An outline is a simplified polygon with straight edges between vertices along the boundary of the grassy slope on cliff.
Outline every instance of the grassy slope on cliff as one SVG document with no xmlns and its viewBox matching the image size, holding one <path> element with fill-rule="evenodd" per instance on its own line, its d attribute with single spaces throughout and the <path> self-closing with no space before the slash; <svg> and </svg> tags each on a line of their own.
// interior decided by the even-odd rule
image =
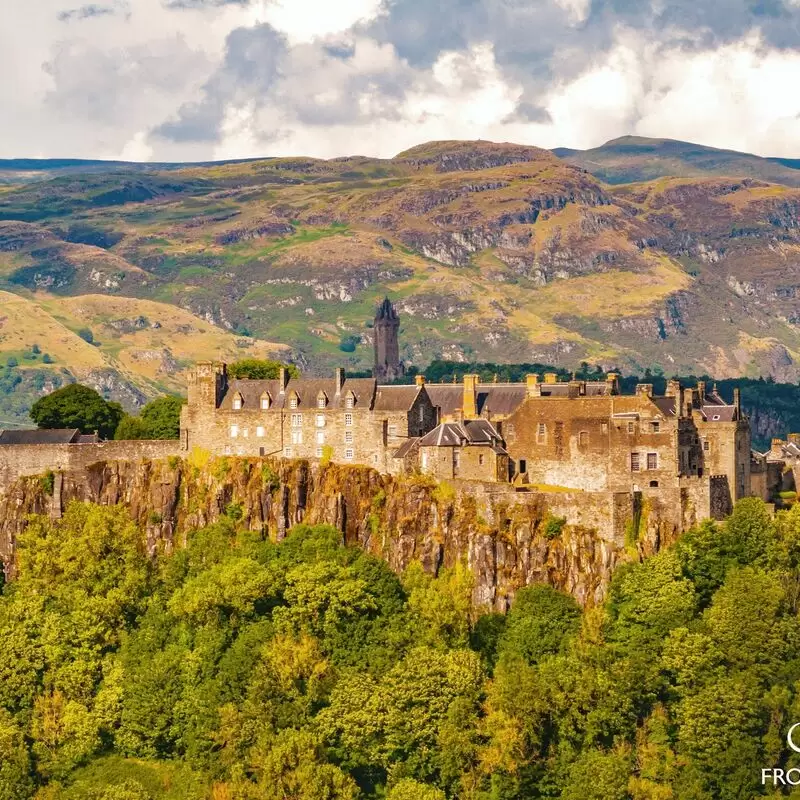
<svg viewBox="0 0 800 800">
<path fill-rule="evenodd" d="M 686 800 L 773 796 L 760 785 L 761 767 L 790 759 L 784 735 L 800 704 L 800 630 L 797 619 L 800 506 L 772 518 L 759 500 L 742 500 L 726 523 L 707 523 L 655 557 L 618 569 L 605 605 L 582 611 L 571 598 L 541 584 L 522 589 L 507 617 L 470 608 L 471 575 L 463 567 L 427 577 L 416 563 L 398 577 L 379 559 L 343 546 L 334 528 L 298 526 L 278 545 L 236 527 L 236 505 L 230 504 L 227 518 L 192 535 L 186 549 L 150 560 L 143 552 L 144 534 L 132 524 L 124 508 L 73 504 L 58 523 L 35 518 L 20 537 L 19 578 L 0 595 L 0 797 L 18 800 L 44 796 L 53 800 L 323 797 L 333 800 L 463 799 L 643 800 L 658 797 Z"/>
</svg>

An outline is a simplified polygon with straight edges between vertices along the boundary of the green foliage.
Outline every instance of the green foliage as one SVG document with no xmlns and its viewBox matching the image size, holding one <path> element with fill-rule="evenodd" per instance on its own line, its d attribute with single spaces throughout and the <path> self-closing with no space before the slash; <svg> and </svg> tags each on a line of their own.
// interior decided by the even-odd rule
<svg viewBox="0 0 800 800">
<path fill-rule="evenodd" d="M 654 557 L 618 568 L 604 603 L 582 611 L 571 597 L 540 583 L 518 589 L 510 612 L 478 615 L 472 606 L 474 579 L 462 564 L 430 576 L 415 562 L 399 580 L 382 560 L 343 545 L 341 532 L 329 526 L 298 525 L 278 544 L 238 528 L 235 512 L 190 535 L 184 549 L 150 559 L 144 551 L 145 538 L 122 509 L 72 503 L 60 521 L 34 516 L 19 537 L 18 576 L 0 595 L 0 800 L 124 800 L 274 799 L 331 800 L 526 800 L 537 797 L 572 800 L 739 800 L 765 796 L 758 779 L 763 765 L 792 765 L 784 734 L 800 709 L 800 505 L 771 518 L 759 501 L 745 500 L 725 523 L 706 523 Z M 370 512 L 380 516 L 386 500 L 376 494 Z"/>
<path fill-rule="evenodd" d="M 120 422 L 116 430 L 114 438 L 120 440 L 178 439 L 180 432 L 180 417 L 181 409 L 185 401 L 181 398 L 173 396 L 163 396 L 152 401 L 143 407 L 138 417 L 127 415 Z"/>
<path fill-rule="evenodd" d="M 560 517 L 549 516 L 544 522 L 543 528 L 544 534 L 547 539 L 557 538 L 561 533 L 566 523 L 566 518 Z"/>
<path fill-rule="evenodd" d="M 355 352 L 357 346 L 360 342 L 360 337 L 355 335 L 346 335 L 341 338 L 339 345 L 339 348 L 342 352 L 351 353 Z"/>
<path fill-rule="evenodd" d="M 118 403 L 105 401 L 95 390 L 80 384 L 70 384 L 38 400 L 31 409 L 30 417 L 41 428 L 79 428 L 83 434 L 90 434 L 96 431 L 104 438 L 112 438 L 125 413 Z"/>
<path fill-rule="evenodd" d="M 295 365 L 274 361 L 250 358 L 240 360 L 228 365 L 228 374 L 230 378 L 239 379 L 252 379 L 256 380 L 277 379 L 281 368 L 286 368 L 290 378 L 300 378 L 299 370 Z"/>
<path fill-rule="evenodd" d="M 55 475 L 52 470 L 47 470 L 40 478 L 40 485 L 42 489 L 47 495 L 52 496 L 54 491 Z"/>
<path fill-rule="evenodd" d="M 82 328 L 77 331 L 77 335 L 86 342 L 90 344 L 94 344 L 94 339 L 93 332 L 88 328 Z"/>
</svg>

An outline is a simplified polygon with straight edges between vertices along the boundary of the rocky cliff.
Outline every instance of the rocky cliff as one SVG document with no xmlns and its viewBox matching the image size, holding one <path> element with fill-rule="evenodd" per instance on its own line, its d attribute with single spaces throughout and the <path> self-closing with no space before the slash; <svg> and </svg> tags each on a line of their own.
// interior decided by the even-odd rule
<svg viewBox="0 0 800 800">
<path fill-rule="evenodd" d="M 466 559 L 475 577 L 474 602 L 479 606 L 505 610 L 519 587 L 534 582 L 547 582 L 574 595 L 580 603 L 593 604 L 603 596 L 613 569 L 621 561 L 653 552 L 678 536 L 678 528 L 656 512 L 638 513 L 628 495 L 520 494 L 489 485 L 437 484 L 422 478 L 393 478 L 364 467 L 232 458 L 208 459 L 195 454 L 186 461 L 176 457 L 159 460 L 99 462 L 79 471 L 20 478 L 0 494 L 0 554 L 12 573 L 15 542 L 30 513 L 57 515 L 73 500 L 125 505 L 144 532 L 150 552 L 183 546 L 189 532 L 227 515 L 248 528 L 280 540 L 295 523 L 330 523 L 342 531 L 344 541 L 383 557 L 397 572 L 419 559 L 430 573 Z"/>
</svg>

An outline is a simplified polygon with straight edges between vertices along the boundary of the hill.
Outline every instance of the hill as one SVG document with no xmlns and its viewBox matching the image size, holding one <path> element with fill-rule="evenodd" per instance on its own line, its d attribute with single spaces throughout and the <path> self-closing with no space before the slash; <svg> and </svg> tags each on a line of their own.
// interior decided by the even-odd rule
<svg viewBox="0 0 800 800">
<path fill-rule="evenodd" d="M 676 140 L 629 136 L 625 136 L 610 141 L 599 147 L 581 151 L 568 148 L 556 148 L 552 152 L 568 162 L 584 168 L 596 177 L 610 184 L 616 184 L 645 181 L 668 176 L 677 177 L 728 176 L 749 177 L 800 188 L 800 159 L 766 158 L 732 150 L 720 149 Z"/>
<path fill-rule="evenodd" d="M 0 287 L 54 315 L 57 306 L 74 330 L 103 309 L 104 301 L 76 301 L 92 294 L 130 303 L 160 303 L 235 339 L 284 343 L 308 372 L 327 371 L 340 364 L 357 371 L 372 366 L 371 317 L 384 293 L 395 299 L 402 317 L 402 358 L 420 367 L 439 357 L 458 361 L 541 362 L 572 369 L 581 362 L 628 371 L 759 377 L 794 382 L 800 377 L 800 189 L 785 182 L 799 172 L 786 164 L 741 154 L 673 143 L 683 155 L 670 162 L 642 155 L 641 140 L 617 142 L 619 164 L 655 163 L 656 178 L 622 185 L 604 183 L 581 166 L 537 147 L 485 142 L 430 142 L 386 160 L 357 156 L 325 160 L 295 157 L 203 165 L 115 165 L 102 169 L 54 168 L 44 180 L 19 182 L 0 189 Z M 153 364 L 120 355 L 105 348 L 122 374 L 131 369 L 142 380 L 155 380 Z M 158 344 L 142 344 L 143 351 L 168 347 L 178 361 L 191 358 L 191 348 L 179 356 L 163 330 Z M 769 182 L 747 164 L 778 171 L 784 183 Z M 118 318 L 152 317 L 145 311 L 119 311 Z M 80 307 L 93 309 L 86 320 L 74 317 Z M 714 172 L 736 167 L 741 173 L 727 177 Z M 660 176 L 668 166 L 677 176 Z"/>
</svg>

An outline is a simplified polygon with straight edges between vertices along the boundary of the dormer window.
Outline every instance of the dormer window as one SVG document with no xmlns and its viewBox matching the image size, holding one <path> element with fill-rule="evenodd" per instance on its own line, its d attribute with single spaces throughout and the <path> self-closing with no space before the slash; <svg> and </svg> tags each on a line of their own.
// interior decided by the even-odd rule
<svg viewBox="0 0 800 800">
<path fill-rule="evenodd" d="M 232 406 L 233 410 L 241 410 L 243 405 L 243 399 L 241 394 L 237 392 L 232 399 Z"/>
<path fill-rule="evenodd" d="M 290 396 L 289 404 L 291 409 L 296 409 L 298 406 L 299 399 L 296 392 Z"/>
<path fill-rule="evenodd" d="M 346 395 L 345 404 L 346 408 L 350 409 L 354 408 L 355 402 L 355 396 L 352 391 Z"/>
<path fill-rule="evenodd" d="M 326 394 L 321 390 L 317 396 L 317 408 L 324 409 L 327 405 L 328 399 Z"/>
<path fill-rule="evenodd" d="M 271 397 L 268 392 L 264 392 L 261 396 L 260 401 L 260 406 L 262 410 L 268 410 L 271 405 Z"/>
</svg>

